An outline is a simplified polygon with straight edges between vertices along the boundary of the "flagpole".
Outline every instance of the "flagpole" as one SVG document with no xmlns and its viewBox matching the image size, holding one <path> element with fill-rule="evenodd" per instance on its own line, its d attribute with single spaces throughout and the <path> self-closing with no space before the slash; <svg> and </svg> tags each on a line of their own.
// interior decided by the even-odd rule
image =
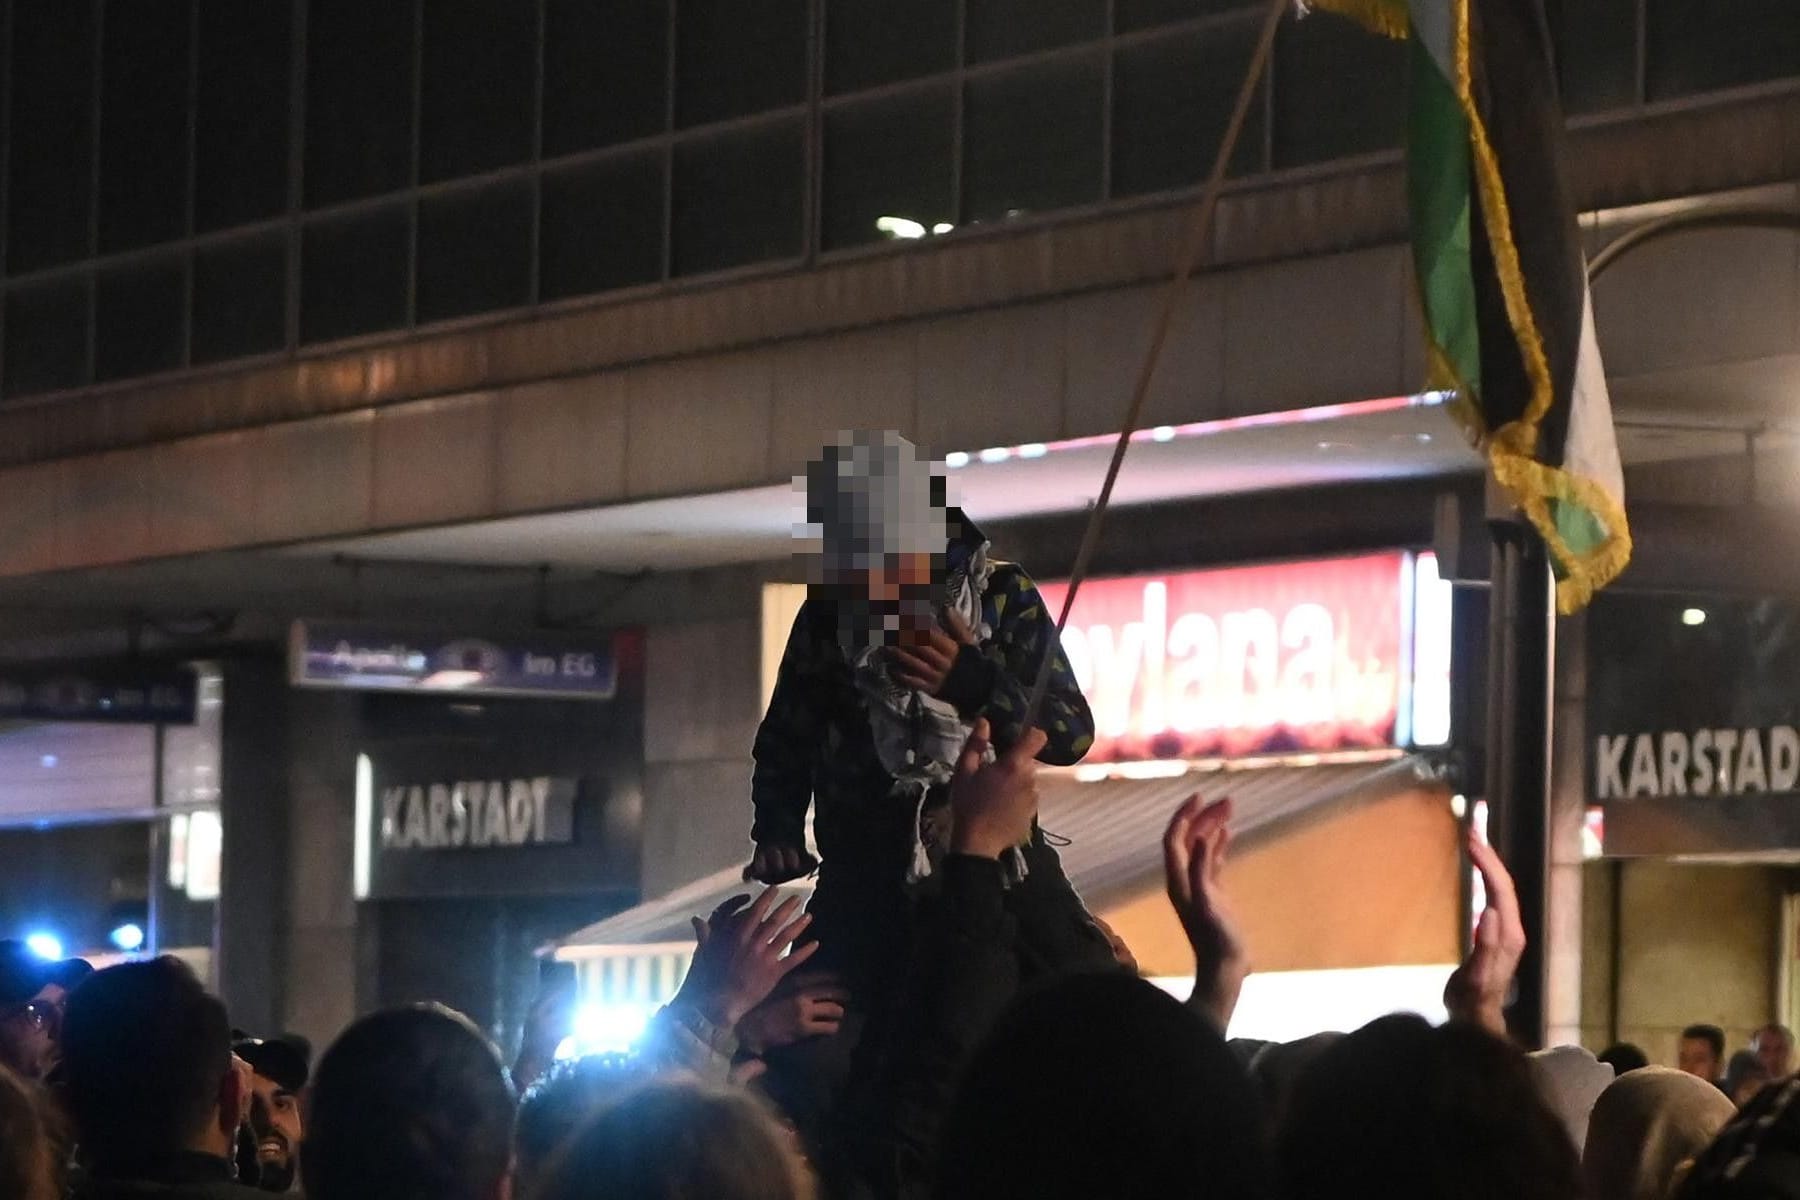
<svg viewBox="0 0 1800 1200">
<path fill-rule="evenodd" d="M 1506 1015 L 1510 1033 L 1527 1047 L 1542 1047 L 1547 1035 L 1546 915 L 1548 906 L 1550 777 L 1555 636 L 1553 586 L 1545 544 L 1530 523 L 1498 497 L 1491 481 L 1488 528 L 1490 542 L 1489 655 L 1485 773 L 1489 842 L 1499 850 L 1514 879 L 1527 943 Z"/>
<path fill-rule="evenodd" d="M 1098 545 L 1102 524 L 1132 435 L 1138 429 L 1147 397 L 1183 292 L 1203 253 L 1232 158 L 1244 128 L 1262 76 L 1271 57 L 1278 26 L 1293 0 L 1265 0 L 1263 23 L 1212 164 L 1151 327 L 1150 340 L 1123 418 L 1101 487 L 1089 514 L 1070 574 L 1056 628 L 1061 636 Z M 1044 655 L 1030 694 L 1022 726 L 1029 728 L 1037 724 L 1057 655 L 1052 651 Z"/>
</svg>

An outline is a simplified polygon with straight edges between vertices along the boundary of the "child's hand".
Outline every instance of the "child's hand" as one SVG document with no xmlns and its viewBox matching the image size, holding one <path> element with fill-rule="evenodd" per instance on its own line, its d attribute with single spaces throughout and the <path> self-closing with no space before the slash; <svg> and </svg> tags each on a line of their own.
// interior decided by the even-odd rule
<svg viewBox="0 0 1800 1200">
<path fill-rule="evenodd" d="M 752 861 L 744 870 L 743 878 L 772 885 L 784 883 L 809 875 L 818 868 L 818 860 L 802 847 L 758 843 Z"/>
<path fill-rule="evenodd" d="M 912 643 L 903 642 L 892 649 L 896 678 L 907 686 L 934 697 L 940 694 L 962 646 L 975 644 L 975 638 L 967 622 L 954 609 L 945 611 L 944 618 L 949 627 L 948 632 L 935 626 L 918 633 Z"/>
</svg>

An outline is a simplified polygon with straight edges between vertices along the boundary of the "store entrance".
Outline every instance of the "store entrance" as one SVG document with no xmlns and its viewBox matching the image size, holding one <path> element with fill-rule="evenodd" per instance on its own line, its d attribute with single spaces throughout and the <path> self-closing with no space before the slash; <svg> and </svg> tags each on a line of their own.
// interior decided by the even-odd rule
<svg viewBox="0 0 1800 1200">
<path fill-rule="evenodd" d="M 216 918 L 218 837 L 216 818 L 177 817 L 0 829 L 0 858 L 12 865 L 0 878 L 0 936 L 25 940 L 47 958 L 81 957 L 99 966 L 133 954 L 168 953 L 182 958 L 210 983 Z"/>
</svg>

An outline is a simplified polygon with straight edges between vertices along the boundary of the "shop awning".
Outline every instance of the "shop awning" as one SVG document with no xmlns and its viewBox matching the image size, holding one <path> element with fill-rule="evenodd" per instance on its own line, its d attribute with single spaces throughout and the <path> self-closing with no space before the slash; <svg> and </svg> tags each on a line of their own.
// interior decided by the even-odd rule
<svg viewBox="0 0 1800 1200">
<path fill-rule="evenodd" d="M 1101 906 L 1117 895 L 1138 889 L 1162 872 L 1161 838 L 1171 814 L 1193 792 L 1234 799 L 1233 836 L 1243 842 L 1277 832 L 1281 827 L 1328 807 L 1361 799 L 1376 799 L 1438 777 L 1435 767 L 1420 756 L 1397 756 L 1301 765 L 1236 765 L 1191 769 L 1178 775 L 1141 779 L 1111 778 L 1085 781 L 1068 772 L 1046 773 L 1041 782 L 1040 822 L 1057 841 L 1066 874 L 1091 906 Z M 672 955 L 692 949 L 691 917 L 708 915 L 719 903 L 752 887 L 742 880 L 740 867 L 730 867 L 581 930 L 558 943 L 554 956 L 565 961 Z M 797 890 L 810 891 L 809 880 L 790 885 Z"/>
</svg>

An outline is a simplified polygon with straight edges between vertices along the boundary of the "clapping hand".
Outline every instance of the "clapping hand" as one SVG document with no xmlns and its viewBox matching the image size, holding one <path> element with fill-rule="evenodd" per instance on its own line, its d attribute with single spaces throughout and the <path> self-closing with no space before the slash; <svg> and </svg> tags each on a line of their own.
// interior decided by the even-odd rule
<svg viewBox="0 0 1800 1200">
<path fill-rule="evenodd" d="M 1499 1037 L 1507 1034 L 1503 1010 L 1527 944 L 1514 881 L 1496 851 L 1471 830 L 1468 843 L 1470 856 L 1484 883 L 1487 902 L 1478 922 L 1469 954 L 1447 982 L 1444 1000 L 1451 1019 L 1474 1023 Z"/>
<path fill-rule="evenodd" d="M 1221 1032 L 1228 1026 L 1250 966 L 1234 914 L 1220 882 L 1231 838 L 1228 825 L 1232 810 L 1229 798 L 1210 804 L 1197 792 L 1175 813 L 1164 836 L 1166 886 L 1172 904 L 1183 925 L 1196 958 L 1195 988 L 1190 1005 L 1210 1018 Z"/>
</svg>

